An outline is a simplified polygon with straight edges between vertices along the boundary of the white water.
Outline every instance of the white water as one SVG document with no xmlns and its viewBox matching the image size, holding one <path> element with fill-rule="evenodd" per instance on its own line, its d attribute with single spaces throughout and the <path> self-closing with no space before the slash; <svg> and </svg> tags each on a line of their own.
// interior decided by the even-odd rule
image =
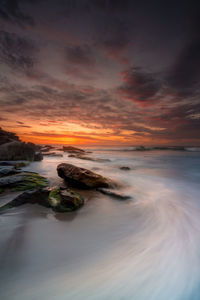
<svg viewBox="0 0 200 300">
<path fill-rule="evenodd" d="M 125 186 L 118 192 L 132 196 L 132 200 L 126 201 L 119 201 L 95 192 L 85 194 L 87 202 L 83 208 L 74 214 L 55 214 L 51 210 L 35 205 L 28 205 L 11 209 L 0 216 L 0 299 L 13 300 L 127 300 L 200 300 L 200 189 L 200 154 L 196 152 L 151 151 L 145 152 L 126 152 L 96 151 L 93 156 L 104 158 L 110 158 L 111 162 L 101 163 L 68 158 L 66 154 L 63 158 L 47 157 L 41 162 L 32 163 L 27 169 L 38 171 L 49 178 L 52 185 L 62 181 L 56 175 L 56 167 L 59 162 L 67 161 L 90 169 L 121 182 Z M 132 167 L 130 171 L 119 170 L 120 165 Z"/>
</svg>

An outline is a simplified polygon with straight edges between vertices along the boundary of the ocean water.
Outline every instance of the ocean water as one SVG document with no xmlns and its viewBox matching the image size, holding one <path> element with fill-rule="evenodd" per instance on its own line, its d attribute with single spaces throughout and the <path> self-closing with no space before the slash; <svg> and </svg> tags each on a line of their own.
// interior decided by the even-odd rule
<svg viewBox="0 0 200 300">
<path fill-rule="evenodd" d="M 200 152 L 196 151 L 118 151 L 96 150 L 90 156 L 110 159 L 110 162 L 95 162 L 70 158 L 65 153 L 63 157 L 45 157 L 42 162 L 35 162 L 23 169 L 38 172 L 48 177 L 52 186 L 63 182 L 56 174 L 56 166 L 61 162 L 67 162 L 87 168 L 120 182 L 121 186 L 117 192 L 125 195 L 132 196 L 130 200 L 120 201 L 94 191 L 89 192 L 83 191 L 86 201 L 85 206 L 75 213 L 65 214 L 53 212 L 49 209 L 36 205 L 26 205 L 9 210 L 0 216 L 0 299 L 5 300 L 158 300 L 200 300 Z M 121 170 L 121 166 L 127 166 L 132 169 L 128 171 Z M 9 199 L 1 195 L 0 202 L 4 202 Z"/>
</svg>

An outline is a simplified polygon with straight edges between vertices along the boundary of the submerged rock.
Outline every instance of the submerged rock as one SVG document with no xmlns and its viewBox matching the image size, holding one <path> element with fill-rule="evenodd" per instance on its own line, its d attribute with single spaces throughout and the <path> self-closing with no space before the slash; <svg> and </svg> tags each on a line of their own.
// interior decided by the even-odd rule
<svg viewBox="0 0 200 300">
<path fill-rule="evenodd" d="M 72 157 L 84 160 L 86 160 L 98 162 L 108 162 L 111 160 L 107 159 L 95 158 L 87 156 L 86 156 L 83 154 L 72 154 L 68 155 L 68 157 Z"/>
<path fill-rule="evenodd" d="M 124 166 L 120 167 L 121 170 L 131 170 L 130 167 Z"/>
<path fill-rule="evenodd" d="M 43 154 L 43 156 L 50 156 L 59 157 L 63 157 L 63 155 L 55 152 L 46 152 L 41 154 Z"/>
<path fill-rule="evenodd" d="M 65 152 L 72 153 L 84 153 L 86 152 L 82 149 L 70 146 L 63 146 L 63 149 L 61 149 Z"/>
<path fill-rule="evenodd" d="M 115 186 L 114 185 L 114 183 L 110 180 L 104 177 L 89 170 L 75 166 L 71 164 L 63 163 L 62 163 L 57 166 L 58 177 L 59 176 L 64 179 L 70 184 L 74 185 L 81 188 L 94 188 L 103 187 L 107 188 Z"/>
<path fill-rule="evenodd" d="M 131 196 L 120 194 L 116 192 L 114 192 L 110 190 L 102 188 L 98 188 L 97 190 L 103 194 L 104 194 L 119 200 L 128 200 L 132 198 Z"/>
</svg>

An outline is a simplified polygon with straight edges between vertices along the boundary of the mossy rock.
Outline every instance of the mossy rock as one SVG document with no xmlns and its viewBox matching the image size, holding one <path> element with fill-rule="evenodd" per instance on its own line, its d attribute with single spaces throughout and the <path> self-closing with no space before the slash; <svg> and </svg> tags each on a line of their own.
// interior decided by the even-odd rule
<svg viewBox="0 0 200 300">
<path fill-rule="evenodd" d="M 36 173 L 30 172 L 21 172 L 21 173 L 13 175 L 7 176 L 0 178 L 0 188 L 6 189 L 10 189 L 12 191 L 22 191 L 31 190 L 37 188 L 42 188 L 47 186 L 48 184 L 48 180 L 44 177 Z"/>
<path fill-rule="evenodd" d="M 36 173 L 28 172 L 22 172 L 24 173 L 20 173 L 20 175 L 24 176 L 24 179 L 19 183 L 11 190 L 16 191 L 22 191 L 29 190 L 37 188 L 42 188 L 47 186 L 48 184 L 48 180 L 44 177 Z"/>
<path fill-rule="evenodd" d="M 54 211 L 61 212 L 67 212 L 74 211 L 80 208 L 84 203 L 84 199 L 80 194 L 76 193 L 69 189 L 65 188 L 55 188 L 49 193 L 48 202 L 51 207 Z"/>
</svg>

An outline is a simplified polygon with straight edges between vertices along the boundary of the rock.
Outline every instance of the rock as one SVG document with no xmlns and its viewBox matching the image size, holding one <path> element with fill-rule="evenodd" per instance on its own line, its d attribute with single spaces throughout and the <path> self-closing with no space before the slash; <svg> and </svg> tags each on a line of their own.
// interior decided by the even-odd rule
<svg viewBox="0 0 200 300">
<path fill-rule="evenodd" d="M 131 170 L 130 167 L 124 166 L 120 167 L 121 170 Z"/>
<path fill-rule="evenodd" d="M 43 148 L 42 146 L 40 150 L 43 152 L 47 152 L 53 149 L 54 147 L 49 145 L 45 145 Z"/>
<path fill-rule="evenodd" d="M 109 162 L 110 160 L 108 159 L 94 158 L 87 156 L 86 156 L 83 154 L 72 154 L 68 155 L 68 157 L 72 157 L 84 160 L 86 160 L 98 162 Z"/>
<path fill-rule="evenodd" d="M 0 145 L 11 142 L 16 141 L 20 141 L 18 136 L 14 133 L 5 131 L 1 128 L 0 129 Z"/>
<path fill-rule="evenodd" d="M 59 176 L 64 179 L 70 184 L 81 188 L 91 188 L 106 187 L 104 188 L 112 187 L 114 184 L 108 179 L 87 169 L 77 167 L 73 165 L 65 163 L 62 163 L 57 166 L 58 177 Z"/>
<path fill-rule="evenodd" d="M 2 212 L 7 209 L 10 208 L 19 206 L 30 203 L 31 204 L 38 204 L 46 207 L 50 207 L 49 203 L 48 202 L 48 198 L 50 191 L 50 189 L 48 188 L 40 188 L 38 189 L 24 192 L 11 201 L 7 204 L 0 207 L 0 212 Z"/>
<path fill-rule="evenodd" d="M 16 168 L 17 169 L 23 167 L 25 167 L 29 165 L 29 162 L 25 161 L 0 161 L 0 166 L 12 166 Z"/>
<path fill-rule="evenodd" d="M 36 159 L 38 159 L 38 154 L 35 153 L 35 148 L 32 143 L 26 143 L 18 141 L 14 141 L 12 142 L 6 143 L 0 146 L 0 160 L 24 160 L 33 161 Z M 39 157 L 42 159 L 42 156 Z"/>
<path fill-rule="evenodd" d="M 12 175 L 17 173 L 20 172 L 16 170 L 14 166 L 1 166 L 0 164 L 0 177 L 2 177 L 8 175 Z"/>
<path fill-rule="evenodd" d="M 67 188 L 62 188 L 58 187 L 53 189 L 47 188 L 43 188 L 35 189 L 31 191 L 28 191 L 24 192 L 11 201 L 7 204 L 0 207 L 0 212 L 2 212 L 7 209 L 10 208 L 20 206 L 26 204 L 38 204 L 47 207 L 51 207 L 53 211 L 60 212 L 69 212 L 74 211 L 78 209 L 82 206 L 84 205 L 84 198 L 80 195 Z"/>
<path fill-rule="evenodd" d="M 46 187 L 48 183 L 48 180 L 42 176 L 39 175 L 39 174 L 31 172 L 22 172 L 14 175 L 6 176 L 0 178 L 0 188 L 6 189 L 10 189 L 13 191 L 21 191 L 38 188 L 41 187 Z"/>
<path fill-rule="evenodd" d="M 43 160 L 43 156 L 41 152 L 35 152 L 34 159 L 34 161 L 39 161 Z"/>
<path fill-rule="evenodd" d="M 73 211 L 78 209 L 82 206 L 84 205 L 84 199 L 80 194 L 76 193 L 69 189 L 65 188 L 54 188 L 56 189 L 52 189 L 50 193 L 49 192 L 48 202 L 51 207 L 54 211 L 61 212 L 66 212 Z"/>
<path fill-rule="evenodd" d="M 59 157 L 63 157 L 63 155 L 58 153 L 52 152 L 48 152 L 46 153 L 42 153 L 44 157 L 45 156 L 52 156 Z"/>
<path fill-rule="evenodd" d="M 63 146 L 63 150 L 64 152 L 73 153 L 84 153 L 86 152 L 82 149 L 70 146 Z"/>
<path fill-rule="evenodd" d="M 96 189 L 103 194 L 104 194 L 117 199 L 120 200 L 128 200 L 132 198 L 133 197 L 131 197 L 127 195 L 120 194 L 109 190 L 107 189 L 101 188 Z"/>
</svg>

